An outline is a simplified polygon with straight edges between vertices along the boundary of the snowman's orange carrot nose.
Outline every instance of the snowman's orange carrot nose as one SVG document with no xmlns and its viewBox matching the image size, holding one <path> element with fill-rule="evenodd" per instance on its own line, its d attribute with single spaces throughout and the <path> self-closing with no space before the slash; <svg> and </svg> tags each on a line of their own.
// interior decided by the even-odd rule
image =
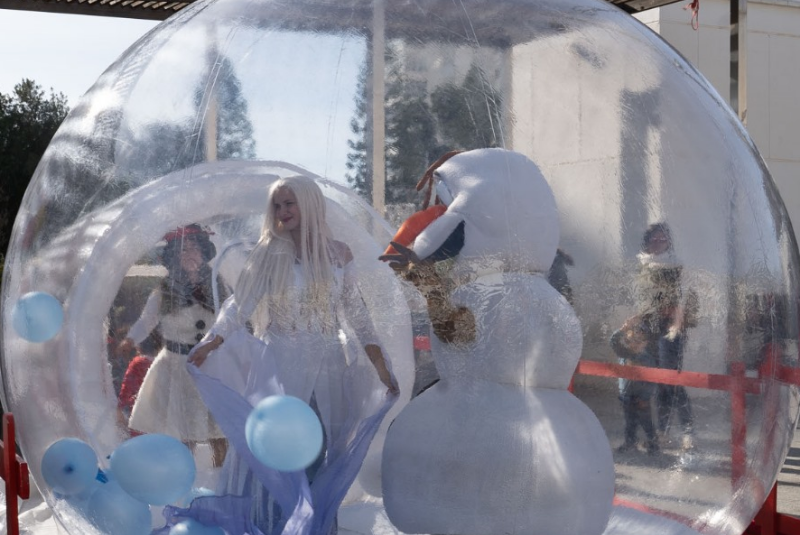
<svg viewBox="0 0 800 535">
<path fill-rule="evenodd" d="M 445 213 L 447 209 L 444 205 L 434 205 L 424 210 L 419 211 L 411 215 L 401 226 L 393 238 L 392 241 L 407 247 L 411 246 L 418 235 L 436 219 Z M 383 254 L 386 255 L 395 255 L 399 253 L 390 244 Z"/>
</svg>

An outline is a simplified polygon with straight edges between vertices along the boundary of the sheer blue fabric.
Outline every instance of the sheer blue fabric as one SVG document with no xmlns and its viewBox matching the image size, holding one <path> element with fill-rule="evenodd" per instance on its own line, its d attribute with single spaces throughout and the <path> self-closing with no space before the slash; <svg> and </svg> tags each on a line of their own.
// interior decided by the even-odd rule
<svg viewBox="0 0 800 535">
<path fill-rule="evenodd" d="M 203 522 L 196 514 L 206 515 L 208 510 L 220 511 L 216 519 L 217 524 L 232 535 L 309 535 L 332 534 L 336 532 L 336 515 L 339 507 L 360 468 L 369 446 L 383 419 L 398 397 L 387 394 L 376 395 L 364 392 L 364 369 L 357 366 L 343 374 L 344 390 L 347 394 L 347 416 L 337 441 L 327 443 L 324 460 L 310 482 L 305 472 L 280 472 L 265 466 L 254 457 L 247 444 L 245 434 L 245 422 L 254 406 L 239 393 L 195 367 L 188 364 L 188 369 L 194 380 L 203 400 L 228 439 L 232 451 L 228 454 L 239 458 L 231 464 L 227 458 L 223 470 L 238 470 L 237 464 L 243 463 L 248 471 L 263 488 L 263 496 L 247 496 L 249 510 L 244 514 L 241 501 L 231 500 L 231 496 L 202 497 L 202 509 L 196 510 L 194 504 L 182 514 Z M 258 525 L 259 531 L 253 533 L 241 517 L 243 513 L 249 523 L 253 508 L 261 507 L 266 495 L 283 511 L 281 517 L 268 525 Z M 268 345 L 241 331 L 236 335 L 250 337 L 248 347 L 261 346 L 261 359 L 270 358 Z M 279 378 L 265 382 L 271 384 L 275 394 L 282 394 Z M 251 493 L 245 485 L 245 494 Z"/>
<path fill-rule="evenodd" d="M 187 519 L 192 519 L 209 526 L 219 526 L 231 534 L 254 535 L 265 535 L 251 521 L 249 513 L 252 506 L 252 499 L 248 497 L 228 496 L 195 497 L 189 508 L 183 508 L 172 506 L 166 506 L 163 511 L 167 526 L 158 530 L 154 531 L 152 535 L 168 535 L 171 527 Z"/>
</svg>

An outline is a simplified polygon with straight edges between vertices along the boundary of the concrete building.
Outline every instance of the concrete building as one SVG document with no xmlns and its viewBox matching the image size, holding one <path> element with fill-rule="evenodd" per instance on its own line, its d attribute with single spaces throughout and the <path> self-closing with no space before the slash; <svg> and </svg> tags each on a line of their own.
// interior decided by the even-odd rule
<svg viewBox="0 0 800 535">
<path fill-rule="evenodd" d="M 800 0 L 749 0 L 746 4 L 745 32 L 746 94 L 744 121 L 747 129 L 766 162 L 783 198 L 796 231 L 800 223 L 800 104 L 798 100 L 798 87 L 800 83 Z M 690 11 L 681 3 L 650 9 L 634 16 L 661 36 L 702 72 L 726 101 L 730 103 L 732 82 L 730 65 L 731 19 L 730 2 L 726 0 L 701 0 L 697 30 L 692 28 Z"/>
</svg>

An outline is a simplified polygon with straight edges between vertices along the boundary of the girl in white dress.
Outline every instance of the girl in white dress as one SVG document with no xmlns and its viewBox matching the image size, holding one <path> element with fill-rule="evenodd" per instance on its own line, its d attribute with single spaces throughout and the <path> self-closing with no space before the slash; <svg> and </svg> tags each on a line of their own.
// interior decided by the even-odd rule
<svg viewBox="0 0 800 535">
<path fill-rule="evenodd" d="M 264 533 L 281 533 L 286 524 L 307 526 L 291 533 L 334 533 L 336 503 L 324 506 L 334 511 L 320 511 L 320 501 L 330 501 L 332 478 L 352 481 L 359 466 L 344 468 L 355 449 L 366 448 L 375 430 L 359 435 L 365 421 L 378 424 L 398 392 L 397 384 L 388 366 L 358 288 L 350 250 L 346 244 L 333 239 L 325 217 L 325 198 L 313 179 L 297 176 L 280 179 L 270 187 L 267 212 L 259 241 L 246 262 L 232 296 L 226 303 L 206 339 L 191 352 L 188 362 L 200 366 L 210 358 L 201 375 L 193 371 L 204 398 L 235 448 L 226 461 L 225 478 L 218 494 L 253 496 L 255 522 Z M 268 395 L 278 393 L 295 396 L 311 404 L 321 418 L 326 444 L 320 466 L 307 475 L 310 479 L 309 507 L 303 512 L 294 503 L 296 497 L 281 499 L 281 493 L 296 482 L 274 483 L 275 474 L 253 475 L 265 467 L 256 465 L 242 441 L 244 412 Z M 203 394 L 207 374 L 215 378 L 229 389 L 212 387 L 213 393 Z M 376 377 L 384 384 L 383 393 L 361 386 Z M 327 485 L 324 498 L 314 499 L 314 484 Z M 363 417 L 365 405 L 379 408 Z M 242 404 L 230 392 L 236 392 L 248 403 Z M 249 322 L 257 341 L 246 332 Z M 364 353 L 370 365 L 361 365 Z"/>
<path fill-rule="evenodd" d="M 158 433 L 170 435 L 184 442 L 192 449 L 200 442 L 211 442 L 214 466 L 221 466 L 226 452 L 226 443 L 224 436 L 205 406 L 186 368 L 187 354 L 205 335 L 215 319 L 211 287 L 212 276 L 208 263 L 215 254 L 215 249 L 206 230 L 197 225 L 190 225 L 172 231 L 165 236 L 166 244 L 160 257 L 169 274 L 151 294 L 140 317 L 128 332 L 128 336 L 121 345 L 126 349 L 140 343 L 154 330 L 159 330 L 165 345 L 154 360 L 144 379 L 131 412 L 129 428 L 140 433 Z"/>
</svg>

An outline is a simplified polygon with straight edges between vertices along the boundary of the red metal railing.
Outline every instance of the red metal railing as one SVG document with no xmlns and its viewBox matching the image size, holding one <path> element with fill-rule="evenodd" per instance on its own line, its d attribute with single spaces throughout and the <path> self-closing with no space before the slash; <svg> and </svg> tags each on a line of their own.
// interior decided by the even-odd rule
<svg viewBox="0 0 800 535">
<path fill-rule="evenodd" d="M 2 455 L 2 463 L 0 463 L 0 476 L 5 482 L 7 535 L 19 535 L 18 498 L 28 499 L 30 495 L 30 487 L 28 467 L 27 463 L 16 454 L 15 437 L 15 422 L 12 414 L 4 413 L 2 419 L 2 443 L 0 443 L 0 455 Z"/>
<path fill-rule="evenodd" d="M 731 481 L 735 486 L 746 474 L 747 461 L 746 444 L 747 431 L 746 422 L 746 394 L 762 393 L 763 378 L 769 378 L 790 384 L 800 385 L 800 369 L 777 365 L 779 352 L 769 343 L 764 349 L 764 364 L 760 367 L 756 378 L 747 377 L 744 362 L 734 362 L 729 365 L 730 374 L 724 375 L 623 365 L 591 361 L 580 361 L 575 374 L 639 380 L 657 383 L 725 391 L 730 392 L 731 414 Z M 800 535 L 800 519 L 777 512 L 777 484 L 769 492 L 767 499 L 744 535 Z M 773 438 L 771 424 L 774 420 L 770 415 L 764 415 L 765 426 L 762 430 L 763 438 L 769 444 Z"/>
</svg>

